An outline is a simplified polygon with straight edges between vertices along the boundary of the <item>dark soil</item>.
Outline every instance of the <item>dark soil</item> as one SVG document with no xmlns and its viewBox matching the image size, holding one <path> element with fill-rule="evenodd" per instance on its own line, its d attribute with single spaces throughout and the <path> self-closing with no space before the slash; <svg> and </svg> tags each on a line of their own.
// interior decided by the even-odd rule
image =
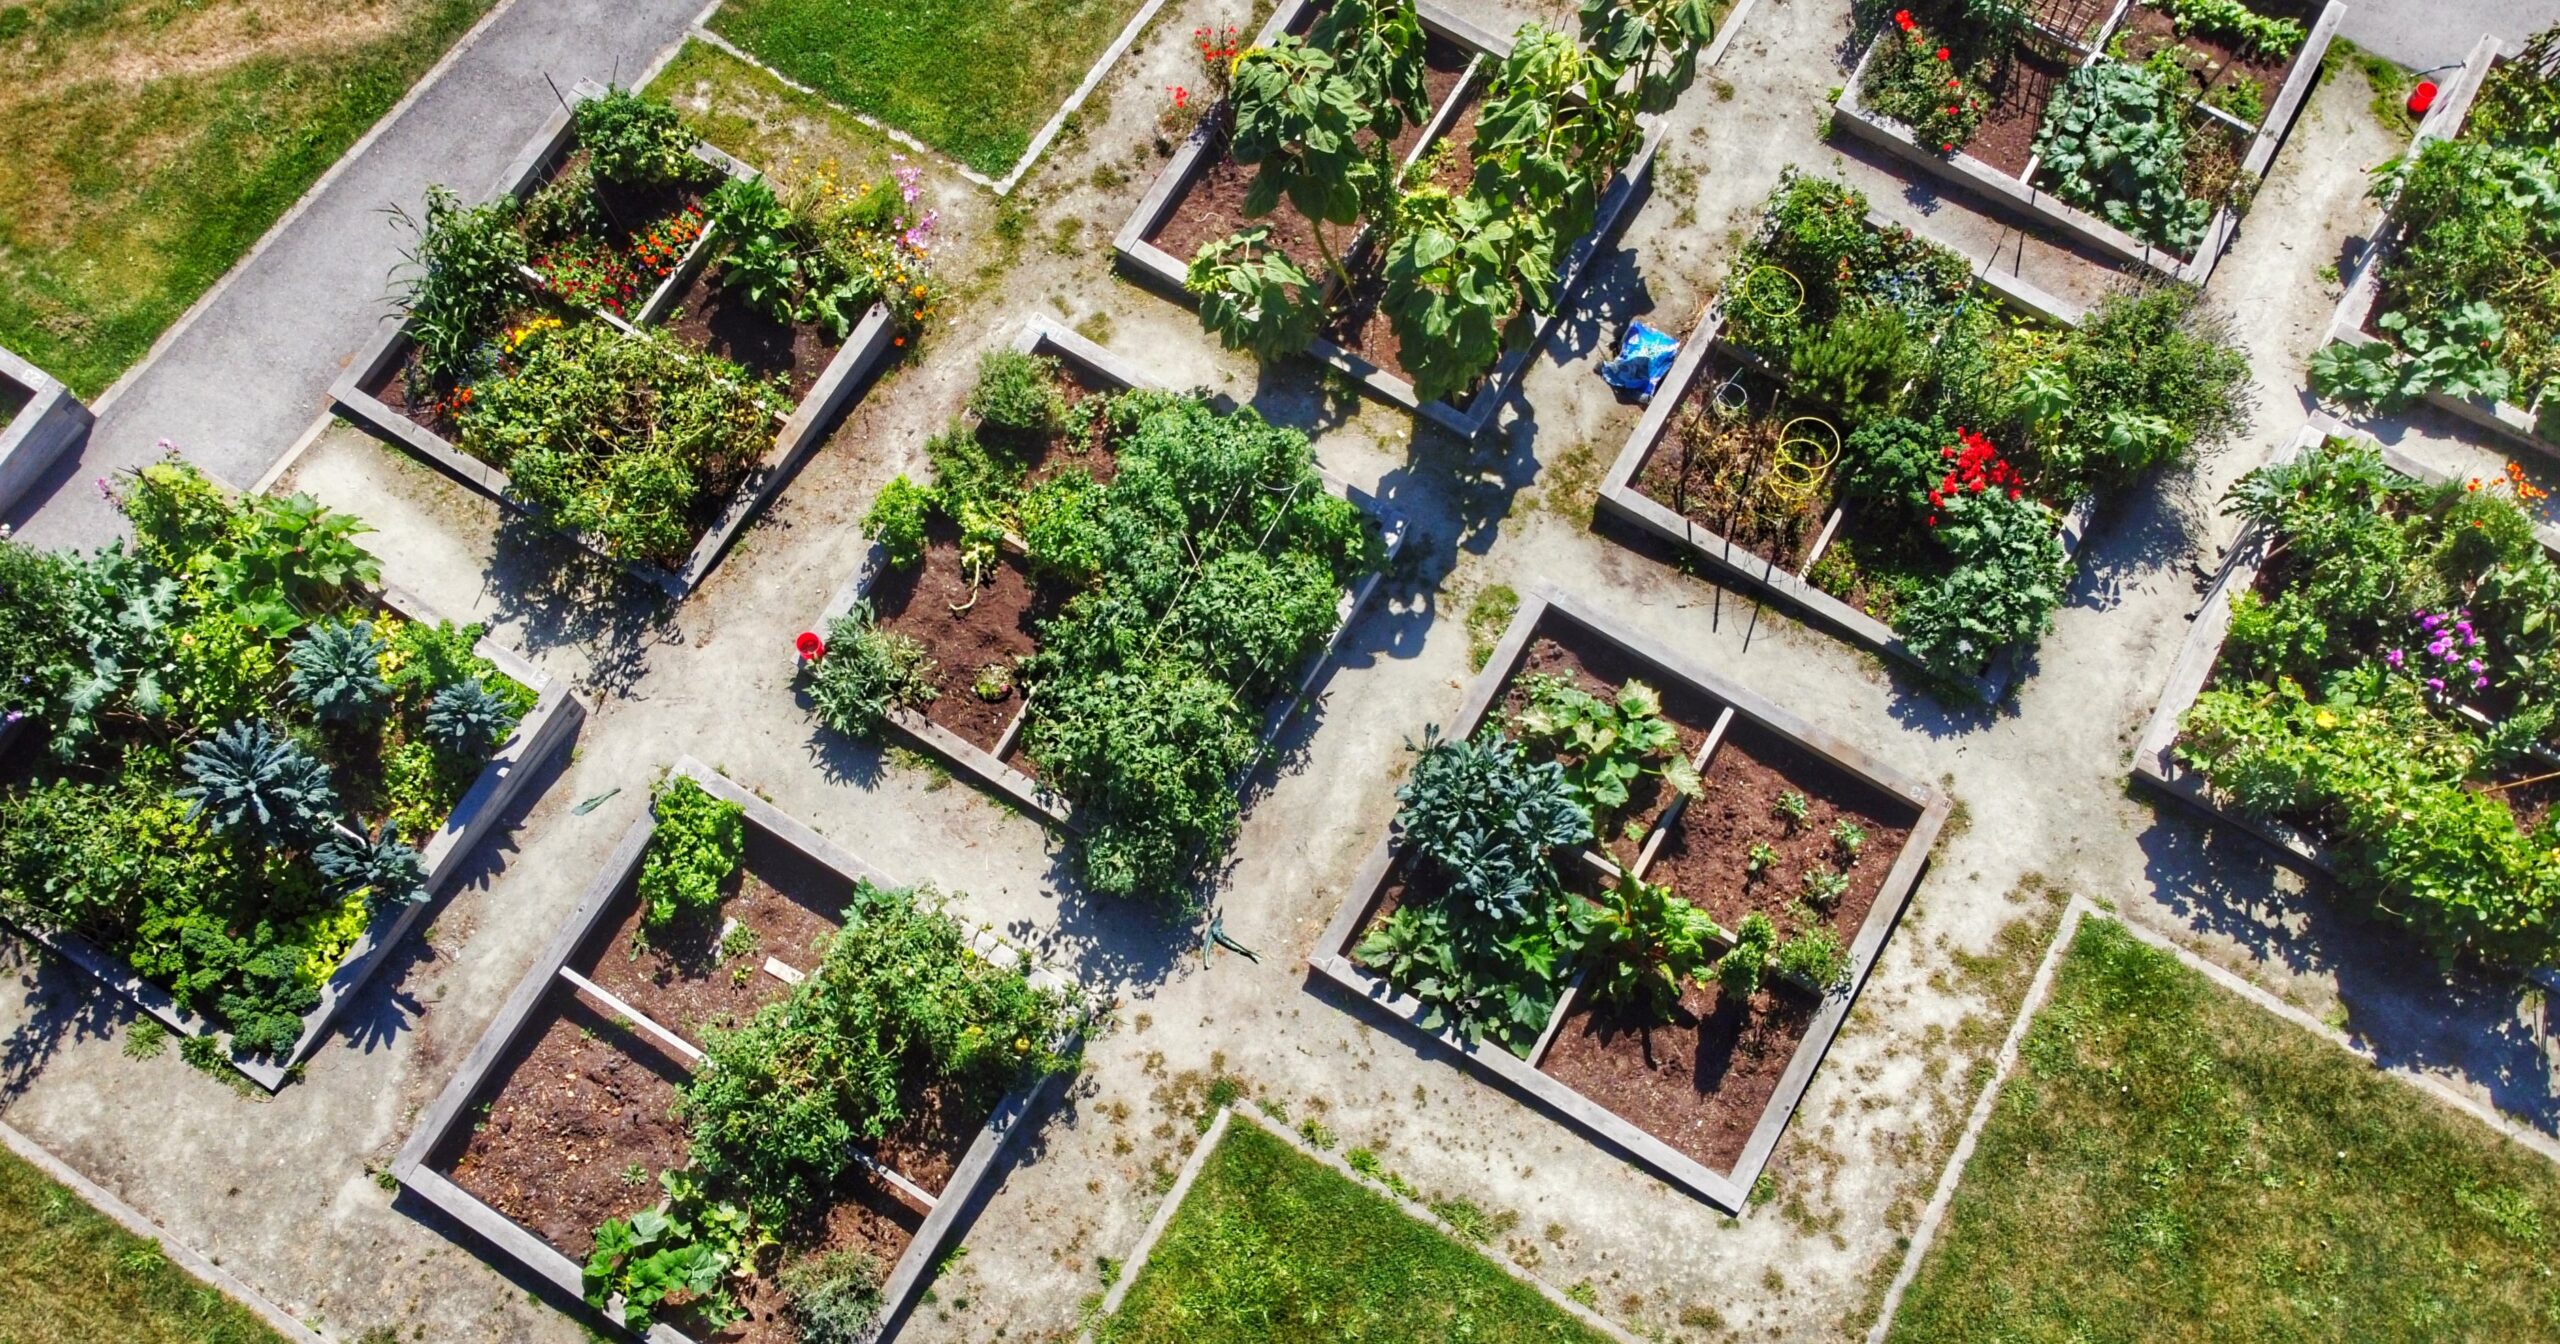
<svg viewBox="0 0 2560 1344">
<path fill-rule="evenodd" d="M 1847 892 L 1829 912 L 1817 912 L 1847 945 L 1865 921 L 1917 815 L 1913 809 L 1758 725 L 1738 718 L 1705 774 L 1705 796 L 1684 806 L 1645 877 L 1668 885 L 1731 929 L 1753 910 L 1767 913 L 1790 938 L 1805 925 L 1796 913 L 1804 872 L 1838 867 L 1831 826 L 1845 817 L 1867 831 Z M 1742 1009 L 1716 985 L 1685 987 L 1680 1011 L 1668 1024 L 1635 1021 L 1579 998 L 1568 1013 L 1539 1069 L 1712 1169 L 1728 1170 L 1741 1153 L 1815 1016 L 1818 1000 L 1790 986 L 1773 984 Z M 1787 791 L 1805 794 L 1811 803 L 1808 820 L 1790 829 L 1774 806 Z M 1779 861 L 1756 880 L 1747 873 L 1747 855 L 1755 842 L 1775 847 Z"/>
<path fill-rule="evenodd" d="M 29 390 L 12 381 L 0 376 L 0 429 L 4 429 L 32 400 Z"/>
<path fill-rule="evenodd" d="M 899 1202 L 876 1178 L 857 1172 L 840 1182 L 822 1221 L 789 1231 L 771 1269 L 837 1251 L 866 1251 L 879 1264 L 884 1278 L 905 1252 L 924 1216 Z M 678 1320 L 687 1333 L 706 1344 L 797 1344 L 801 1337 L 784 1312 L 784 1300 L 775 1275 L 767 1273 L 742 1282 L 732 1280 L 732 1293 L 745 1315 L 725 1330 L 715 1332 Z"/>
<path fill-rule="evenodd" d="M 1767 486 L 1778 438 L 1791 414 L 1770 406 L 1776 394 L 1765 378 L 1749 373 L 1740 378 L 1750 406 L 1731 422 L 1711 409 L 1719 389 L 1735 379 L 1740 363 L 1718 355 L 1705 361 L 1664 432 L 1639 464 L 1633 484 L 1639 492 L 1734 544 L 1735 549 L 1793 573 L 1800 571 L 1830 511 L 1838 474 L 1837 468 L 1799 506 Z M 1745 483 L 1754 483 L 1747 498 L 1757 503 L 1747 508 L 1737 496 Z M 1693 420 L 1701 436 L 1694 445 L 1688 438 Z"/>
<path fill-rule="evenodd" d="M 1703 796 L 1685 805 L 1643 877 L 1667 885 L 1730 929 L 1755 910 L 1769 915 L 1788 938 L 1805 926 L 1790 907 L 1799 907 L 1806 873 L 1839 870 L 1842 856 L 1830 836 L 1836 822 L 1847 819 L 1867 832 L 1858 857 L 1848 869 L 1848 891 L 1822 919 L 1846 944 L 1854 940 L 1918 817 L 1915 809 L 1760 725 L 1738 717 L 1705 772 Z M 1777 801 L 1788 791 L 1806 796 L 1810 805 L 1808 819 L 1792 827 L 1776 812 Z M 1765 842 L 1779 854 L 1775 866 L 1754 878 L 1746 868 L 1751 847 Z"/>
<path fill-rule="evenodd" d="M 716 279 L 717 262 L 702 266 L 673 301 L 661 325 L 688 344 L 737 362 L 757 377 L 786 376 L 793 403 L 803 399 L 842 346 L 817 324 L 778 321 L 758 310 Z"/>
<path fill-rule="evenodd" d="M 638 1029 L 620 1027 L 562 983 L 547 995 L 540 1032 L 529 1032 L 493 1076 L 494 1088 L 482 1101 L 486 1118 L 473 1126 L 446 1171 L 459 1186 L 574 1259 L 583 1260 L 593 1247 L 593 1230 L 601 1222 L 652 1206 L 662 1197 L 657 1173 L 686 1164 L 691 1137 L 672 1115 L 685 1066 Z"/>
<path fill-rule="evenodd" d="M 1245 214 L 1245 194 L 1259 169 L 1239 165 L 1230 157 L 1223 128 L 1200 168 L 1180 190 L 1171 209 L 1147 240 L 1186 265 L 1205 244 L 1257 225 L 1270 227 L 1270 242 L 1311 274 L 1318 273 L 1322 258 L 1307 219 L 1285 203 L 1259 219 Z M 1425 84 L 1434 115 L 1456 87 L 1468 61 L 1467 50 L 1434 34 L 1427 39 Z M 1399 164 L 1419 141 L 1423 127 L 1407 125 L 1392 144 Z M 1327 239 L 1338 251 L 1351 240 L 1347 228 L 1328 228 Z M 1227 124 L 1224 105 L 1208 113 L 1222 128 Z"/>
<path fill-rule="evenodd" d="M 1003 555 L 987 585 L 972 591 L 961 568 L 955 536 L 936 533 L 921 565 L 912 570 L 883 572 L 870 597 L 880 626 L 917 639 L 935 659 L 940 695 L 923 709 L 929 719 L 991 752 L 1024 701 L 1018 683 L 994 701 L 980 697 L 973 687 L 983 667 L 1000 662 L 1009 666 L 1036 649 L 1037 594 L 1021 560 Z"/>
<path fill-rule="evenodd" d="M 1538 1070 L 1713 1170 L 1728 1172 L 1741 1155 L 1811 1023 L 1816 1007 L 1811 999 L 1788 991 L 1763 990 L 1746 1008 L 1728 1003 L 1720 986 L 1691 983 L 1684 988 L 1679 1016 L 1667 1024 L 1629 1023 L 1579 995 L 1558 1027 Z"/>
<path fill-rule="evenodd" d="M 1552 620 L 1543 623 L 1520 665 L 1496 701 L 1490 719 L 1501 723 L 1527 708 L 1527 697 L 1518 685 L 1519 678 L 1530 673 L 1557 676 L 1604 700 L 1613 700 L 1620 687 L 1630 680 L 1644 681 L 1661 695 L 1663 716 L 1677 728 L 1682 756 L 1694 759 L 1724 706 L 1667 681 L 1632 657 L 1571 621 Z M 1605 820 L 1599 847 L 1623 865 L 1632 863 L 1646 834 L 1677 795 L 1654 774 L 1637 781 L 1623 816 Z M 1627 838 L 1631 822 L 1636 838 Z"/>
<path fill-rule="evenodd" d="M 768 956 L 805 974 L 817 968 L 825 939 L 839 929 L 841 912 L 853 891 L 840 875 L 751 829 L 744 863 L 730 881 L 725 899 L 714 909 L 686 912 L 665 928 L 650 933 L 645 948 L 638 940 L 643 909 L 633 898 L 629 915 L 591 940 L 571 965 L 641 1013 L 700 1048 L 705 1026 L 733 1028 L 746 1022 L 759 1007 L 787 996 L 792 986 L 762 969 Z M 732 921 L 754 936 L 733 955 L 723 955 L 722 930 Z"/>
<path fill-rule="evenodd" d="M 2271 111 L 2294 64 L 2308 49 L 2308 43 L 2291 58 L 2272 60 L 2243 54 L 2230 41 L 2199 31 L 2180 37 L 2170 16 L 2142 3 L 2131 8 L 2119 30 L 2124 42 L 2124 58 L 2138 64 L 2163 47 L 2179 46 L 2194 54 L 2188 61 L 2192 77 L 2184 91 L 2188 97 L 2201 99 L 2244 78 L 2258 84 L 2262 103 Z M 2317 20 L 2317 9 L 2311 6 L 2275 0 L 2250 0 L 2249 9 L 2265 17 L 2293 18 L 2307 29 Z"/>
<path fill-rule="evenodd" d="M 2034 142 L 2048 104 L 2061 83 L 2076 66 L 2067 53 L 2046 52 L 2033 45 L 2021 44 L 1994 76 L 1991 87 L 1992 106 L 1974 135 L 1961 147 L 1963 151 L 2012 176 L 2023 177 L 2032 156 Z"/>
</svg>

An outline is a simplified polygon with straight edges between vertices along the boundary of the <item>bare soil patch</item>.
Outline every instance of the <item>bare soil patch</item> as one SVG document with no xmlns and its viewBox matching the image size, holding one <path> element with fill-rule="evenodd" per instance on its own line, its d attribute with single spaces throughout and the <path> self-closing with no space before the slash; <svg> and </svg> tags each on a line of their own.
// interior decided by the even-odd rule
<svg viewBox="0 0 2560 1344">
<path fill-rule="evenodd" d="M 881 627 L 917 639 L 934 658 L 939 695 L 923 709 L 927 718 L 991 752 L 1023 704 L 1021 687 L 1009 682 L 1001 696 L 983 697 L 974 688 L 983 668 L 998 664 L 1008 667 L 1037 648 L 1034 627 L 1037 596 L 1025 565 L 1010 554 L 1000 557 L 985 585 L 972 588 L 961 565 L 956 535 L 936 533 L 921 564 L 910 570 L 884 570 L 870 593 L 875 615 Z"/>
<path fill-rule="evenodd" d="M 805 397 L 842 347 L 818 324 L 779 321 L 760 311 L 716 278 L 717 263 L 702 265 L 672 301 L 661 327 L 691 346 L 739 363 L 756 377 L 784 376 L 794 404 Z"/>
</svg>

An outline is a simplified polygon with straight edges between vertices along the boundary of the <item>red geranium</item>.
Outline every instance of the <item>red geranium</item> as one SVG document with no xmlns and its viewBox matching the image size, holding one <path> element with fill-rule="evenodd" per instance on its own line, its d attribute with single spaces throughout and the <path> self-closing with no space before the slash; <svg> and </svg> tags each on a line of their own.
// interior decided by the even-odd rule
<svg viewBox="0 0 2560 1344">
<path fill-rule="evenodd" d="M 1980 494 L 1987 490 L 2005 490 L 2011 501 L 2022 498 L 2023 478 L 1986 437 L 1966 429 L 1958 428 L 1959 444 L 1942 449 L 1942 458 L 1953 463 L 1938 485 L 1926 493 L 1933 508 L 1950 497 Z M 1939 521 L 1933 513 L 1928 521 L 1933 528 Z"/>
</svg>

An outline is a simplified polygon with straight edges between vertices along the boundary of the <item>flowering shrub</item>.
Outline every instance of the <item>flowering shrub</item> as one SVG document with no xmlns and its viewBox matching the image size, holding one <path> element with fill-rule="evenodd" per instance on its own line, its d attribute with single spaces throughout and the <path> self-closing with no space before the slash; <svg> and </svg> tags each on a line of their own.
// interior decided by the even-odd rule
<svg viewBox="0 0 2560 1344">
<path fill-rule="evenodd" d="M 841 342 L 873 301 L 884 304 L 902 331 L 916 330 L 939 302 L 940 288 L 927 260 L 938 214 L 920 208 L 922 172 L 895 154 L 892 175 L 859 185 L 844 182 L 832 162 L 791 177 L 780 193 L 764 178 L 726 182 L 710 199 L 711 224 L 717 236 L 722 283 L 775 320 L 817 323 Z"/>
<path fill-rule="evenodd" d="M 1943 39 L 1932 33 L 1905 8 L 1893 13 L 1894 31 L 1879 42 L 1859 94 L 1867 107 L 1910 126 L 1920 143 L 1950 154 L 1960 149 L 1976 134 L 1992 103 L 1988 88 L 1994 66 L 1989 53 L 1973 51 L 1964 35 Z"/>
</svg>

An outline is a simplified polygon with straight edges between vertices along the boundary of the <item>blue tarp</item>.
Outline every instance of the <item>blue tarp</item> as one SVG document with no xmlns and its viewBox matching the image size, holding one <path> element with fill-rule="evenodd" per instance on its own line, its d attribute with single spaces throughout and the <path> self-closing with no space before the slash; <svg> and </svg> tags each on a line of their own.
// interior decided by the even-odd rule
<svg viewBox="0 0 2560 1344">
<path fill-rule="evenodd" d="M 1611 386 L 1634 393 L 1641 399 L 1649 400 L 1673 364 L 1679 346 L 1674 338 L 1639 321 L 1631 323 L 1622 341 L 1619 356 L 1601 366 L 1601 375 Z"/>
</svg>

